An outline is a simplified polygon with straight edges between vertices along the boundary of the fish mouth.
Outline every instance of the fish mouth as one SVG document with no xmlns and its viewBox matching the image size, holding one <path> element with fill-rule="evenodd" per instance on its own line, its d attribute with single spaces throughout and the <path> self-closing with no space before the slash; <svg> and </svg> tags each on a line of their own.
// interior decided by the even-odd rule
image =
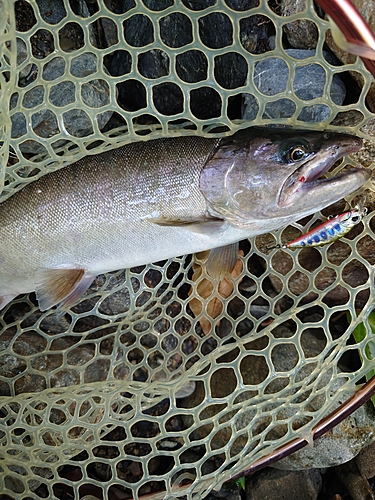
<svg viewBox="0 0 375 500">
<path fill-rule="evenodd" d="M 348 136 L 347 140 L 343 140 L 341 144 L 333 144 L 327 149 L 323 149 L 316 153 L 311 153 L 304 163 L 297 168 L 286 180 L 281 189 L 278 204 L 281 207 L 285 207 L 291 204 L 302 195 L 304 196 L 312 191 L 321 190 L 324 184 L 331 185 L 339 183 L 355 172 L 366 170 L 361 168 L 354 168 L 329 178 L 320 178 L 339 160 L 346 155 L 359 151 L 362 146 L 362 140 L 352 136 Z M 346 195 L 342 194 L 338 199 Z"/>
</svg>

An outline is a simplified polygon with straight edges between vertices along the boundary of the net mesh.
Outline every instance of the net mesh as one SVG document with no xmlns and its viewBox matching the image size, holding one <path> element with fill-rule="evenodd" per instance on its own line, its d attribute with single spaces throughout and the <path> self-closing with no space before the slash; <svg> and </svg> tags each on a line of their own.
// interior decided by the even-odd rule
<svg viewBox="0 0 375 500">
<path fill-rule="evenodd" d="M 61 498 L 204 498 L 210 490 L 295 436 L 308 437 L 314 424 L 352 395 L 357 383 L 372 369 L 373 334 L 368 320 L 374 304 L 374 190 L 371 184 L 346 202 L 354 203 L 365 198 L 371 213 L 345 237 L 326 248 L 295 251 L 267 250 L 274 242 L 288 241 L 330 215 L 346 209 L 343 201 L 274 235 L 264 235 L 240 244 L 242 253 L 231 280 L 213 284 L 205 271 L 204 255 L 184 257 L 99 276 L 78 304 L 62 312 L 38 310 L 34 295 L 19 297 L 7 306 L 0 318 L 0 490 L 15 499 Z M 375 115 L 371 108 L 372 79 L 358 58 L 342 64 L 328 57 L 323 47 L 329 36 L 329 24 L 309 1 L 300 13 L 292 9 L 290 2 L 185 0 L 78 2 L 19 1 L 0 1 L 1 162 L 4 181 L 3 199 L 30 181 L 85 156 L 134 141 L 176 134 L 224 134 L 247 125 L 285 125 L 350 132 L 365 138 L 370 149 Z M 304 96 L 295 83 L 298 73 L 307 71 L 316 67 L 323 77 L 322 95 Z M 265 61 L 278 64 L 280 87 L 275 90 L 261 76 L 270 71 Z M 335 97 L 334 86 L 338 75 L 355 89 L 341 101 Z M 364 340 L 355 343 L 351 335 L 355 325 L 365 324 Z M 312 49 L 307 61 L 288 49 Z"/>
</svg>

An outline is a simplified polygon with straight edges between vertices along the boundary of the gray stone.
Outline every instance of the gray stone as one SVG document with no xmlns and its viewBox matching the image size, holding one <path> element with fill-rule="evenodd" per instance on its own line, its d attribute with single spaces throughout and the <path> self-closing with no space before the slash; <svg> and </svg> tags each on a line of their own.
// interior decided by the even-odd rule
<svg viewBox="0 0 375 500">
<path fill-rule="evenodd" d="M 358 467 L 355 459 L 354 459 L 335 468 L 335 473 L 339 479 L 346 488 L 352 499 L 353 500 L 374 500 L 375 497 L 369 484 L 366 478 L 367 477 L 363 477 Z M 373 462 L 373 455 L 372 460 Z"/>
<path fill-rule="evenodd" d="M 36 135 L 42 138 L 49 138 L 59 133 L 60 131 L 58 124 L 58 120 L 56 115 L 52 111 L 48 109 L 43 109 L 38 111 L 32 115 L 31 120 L 33 130 Z"/>
<path fill-rule="evenodd" d="M 233 42 L 233 29 L 232 24 L 229 18 L 226 14 L 219 12 L 214 12 L 199 18 L 199 35 L 202 42 L 205 46 L 211 49 L 216 49 L 230 46 Z"/>
<path fill-rule="evenodd" d="M 249 52 L 255 54 L 260 54 L 275 49 L 275 35 L 276 31 L 275 26 L 269 17 L 260 14 L 256 14 L 240 20 L 240 40 L 244 49 Z"/>
<path fill-rule="evenodd" d="M 291 47 L 298 49 L 312 49 L 316 47 L 318 41 L 319 35 L 318 29 L 315 23 L 309 20 L 303 19 L 298 19 L 290 23 L 287 23 L 283 26 L 286 37 Z M 306 10 L 306 0 L 282 0 L 280 3 L 280 7 L 281 15 L 286 17 Z"/>
<path fill-rule="evenodd" d="M 24 87 L 34 80 L 37 74 L 37 67 L 34 63 L 30 63 L 25 65 L 22 69 L 19 70 L 18 77 L 18 84 L 20 87 Z M 19 38 L 16 39 L 17 47 L 17 66 L 20 66 L 26 60 L 30 59 L 30 55 L 26 45 L 24 41 Z"/>
<path fill-rule="evenodd" d="M 109 47 L 118 43 L 118 33 L 116 24 L 111 19 L 107 18 L 101 18 L 100 20 L 102 27 L 105 40 L 106 43 L 108 47 Z"/>
<path fill-rule="evenodd" d="M 276 463 L 272 466 L 279 469 L 294 470 L 316 468 L 323 468 L 335 466 L 347 462 L 353 458 L 364 448 L 374 441 L 375 431 L 375 412 L 372 403 L 368 402 L 357 410 L 338 425 L 321 437 L 314 441 L 313 447 L 306 447 Z M 298 430 L 295 435 L 298 436 Z"/>
<path fill-rule="evenodd" d="M 361 476 L 369 479 L 375 476 L 375 463 L 374 459 L 375 453 L 375 442 L 365 448 L 359 453 L 355 459 L 356 464 L 360 472 Z"/>
<path fill-rule="evenodd" d="M 97 57 L 94 53 L 90 52 L 85 52 L 72 59 L 70 71 L 73 76 L 79 78 L 85 77 L 94 73 L 97 71 L 97 63 L 98 65 Z"/>
<path fill-rule="evenodd" d="M 155 79 L 164 76 L 168 75 L 170 72 L 170 62 L 169 57 L 166 52 L 159 50 L 152 49 L 139 55 L 137 64 L 139 72 L 146 78 Z"/>
<path fill-rule="evenodd" d="M 99 108 L 111 103 L 110 87 L 104 79 L 94 79 L 81 85 L 81 98 L 84 104 L 90 108 Z M 73 137 L 84 137 L 93 133 L 92 121 L 88 113 L 81 109 L 78 103 L 77 108 L 73 108 L 63 114 L 65 128 Z M 57 117 L 52 110 L 44 109 L 38 111 L 32 115 L 32 128 L 36 135 L 43 138 L 48 138 L 60 133 Z M 51 87 L 48 96 L 49 101 L 53 106 L 60 107 L 67 106 L 80 101 L 77 96 L 75 83 L 70 80 L 65 80 Z M 71 73 L 76 80 L 97 72 L 97 56 L 91 52 L 81 54 L 73 59 L 71 63 Z M 42 104 L 45 97 L 45 90 L 42 85 L 37 85 L 20 95 L 23 108 L 32 109 Z M 48 81 L 52 81 L 62 76 L 65 71 L 65 63 L 62 57 L 55 57 L 43 67 L 43 78 Z M 27 125 L 29 118 L 23 112 L 16 112 L 11 116 L 12 124 L 11 138 L 20 138 L 28 133 Z M 19 145 L 22 153 L 39 154 L 44 154 L 44 148 L 35 141 L 28 141 Z M 112 110 L 97 115 L 98 125 L 101 130 L 112 116 Z M 13 94 L 10 108 L 15 108 L 17 101 L 17 95 Z M 19 56 L 21 61 L 26 55 L 22 52 Z M 19 44 L 20 51 L 24 50 L 23 45 Z M 22 72 L 22 79 L 27 78 Z"/>
<path fill-rule="evenodd" d="M 46 63 L 43 67 L 43 79 L 48 81 L 52 81 L 60 77 L 64 74 L 66 65 L 65 61 L 61 56 L 57 56 Z"/>
<path fill-rule="evenodd" d="M 144 5 L 151 10 L 157 11 L 161 11 L 166 9 L 174 4 L 173 0 L 143 0 Z"/>
<path fill-rule="evenodd" d="M 124 36 L 126 41 L 130 46 L 135 47 L 144 47 L 153 43 L 155 39 L 154 27 L 149 17 L 143 14 L 135 14 L 124 21 L 123 25 L 124 27 Z"/>
<path fill-rule="evenodd" d="M 44 21 L 48 23 L 53 25 L 59 23 L 63 18 L 67 16 L 67 13 L 64 4 L 63 0 L 36 0 L 37 5 L 38 3 L 39 12 Z"/>
<path fill-rule="evenodd" d="M 179 77 L 185 82 L 194 83 L 205 80 L 207 78 L 208 66 L 208 60 L 206 55 L 202 52 L 198 50 L 190 50 L 180 54 L 176 54 L 176 71 Z"/>
<path fill-rule="evenodd" d="M 11 134 L 11 138 L 18 138 L 26 134 L 27 131 L 26 126 L 26 119 L 23 113 L 19 112 L 17 112 L 11 116 L 12 127 Z"/>
<path fill-rule="evenodd" d="M 282 98 L 275 102 L 271 102 L 266 104 L 265 111 L 264 115 L 267 117 L 290 118 L 294 113 L 296 109 L 296 104 L 291 100 L 286 98 Z M 275 112 L 276 112 L 278 116 L 274 116 Z"/>
<path fill-rule="evenodd" d="M 275 96 L 286 91 L 290 77 L 288 65 L 282 58 L 272 57 L 256 62 L 254 69 L 254 82 L 259 91 L 268 96 Z M 323 96 L 326 79 L 326 73 L 323 67 L 315 62 L 296 67 L 293 89 L 298 98 L 304 101 L 309 101 Z M 265 109 L 264 118 L 272 119 L 290 117 L 294 114 L 296 107 L 293 101 L 286 98 L 282 98 L 268 104 Z M 327 120 L 330 116 L 330 108 L 324 104 L 313 104 L 304 107 L 299 115 L 298 120 L 306 122 L 321 122 Z M 345 87 L 339 76 L 334 74 L 330 89 L 330 95 L 333 102 L 339 105 L 343 103 L 346 94 Z M 290 49 L 285 51 L 292 57 L 299 60 L 308 58 L 315 54 L 315 50 L 306 50 Z M 325 51 L 324 55 L 327 61 L 332 63 L 336 58 L 331 54 Z M 244 109 L 248 108 L 245 97 Z M 243 118 L 248 119 L 246 111 Z"/>
<path fill-rule="evenodd" d="M 42 85 L 37 85 L 29 90 L 23 95 L 22 104 L 23 108 L 31 109 L 41 104 L 42 104 L 44 97 L 45 91 Z"/>
<path fill-rule="evenodd" d="M 49 94 L 49 99 L 50 103 L 58 107 L 62 107 L 74 103 L 76 99 L 75 90 L 75 86 L 73 82 L 69 81 L 63 81 L 51 87 Z"/>
<path fill-rule="evenodd" d="M 84 104 L 89 107 L 94 108 L 99 108 L 104 106 L 110 103 L 110 88 L 106 81 L 102 79 L 95 79 L 81 85 L 81 98 Z M 98 124 L 100 129 L 104 127 L 107 122 L 108 122 L 112 115 L 112 111 L 107 111 L 97 115 Z"/>
<path fill-rule="evenodd" d="M 254 477 L 249 477 L 246 482 L 246 500 L 279 500 L 283 499 L 292 500 L 316 500 L 322 487 L 322 480 L 320 470 L 298 471 L 282 471 L 267 469 L 262 471 Z"/>
<path fill-rule="evenodd" d="M 175 48 L 182 47 L 189 44 L 193 41 L 193 37 L 192 32 L 193 32 L 192 23 L 188 16 L 184 13 L 174 12 L 160 19 L 160 35 L 163 42 L 165 44 L 169 47 Z"/>
</svg>

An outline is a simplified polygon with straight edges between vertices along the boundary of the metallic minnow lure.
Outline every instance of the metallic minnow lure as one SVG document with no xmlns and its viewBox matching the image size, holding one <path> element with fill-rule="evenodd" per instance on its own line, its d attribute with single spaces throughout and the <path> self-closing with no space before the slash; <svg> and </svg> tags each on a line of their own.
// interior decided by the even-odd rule
<svg viewBox="0 0 375 500">
<path fill-rule="evenodd" d="M 285 249 L 290 248 L 297 248 L 323 246 L 331 243 L 342 237 L 346 234 L 356 225 L 360 222 L 367 213 L 367 208 L 357 205 L 351 210 L 329 218 L 323 223 L 307 233 L 304 234 L 292 241 L 272 248 L 281 248 Z"/>
</svg>

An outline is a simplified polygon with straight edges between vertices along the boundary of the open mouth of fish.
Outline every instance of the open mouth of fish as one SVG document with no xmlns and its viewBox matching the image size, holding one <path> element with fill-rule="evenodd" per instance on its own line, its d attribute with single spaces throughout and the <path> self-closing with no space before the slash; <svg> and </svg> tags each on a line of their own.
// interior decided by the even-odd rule
<svg viewBox="0 0 375 500">
<path fill-rule="evenodd" d="M 302 165 L 297 168 L 286 180 L 281 190 L 279 200 L 279 206 L 286 206 L 294 202 L 297 196 L 306 194 L 315 187 L 339 181 L 340 179 L 344 180 L 355 172 L 363 169 L 360 167 L 351 169 L 332 177 L 326 178 L 321 178 L 334 164 L 344 156 L 348 154 L 354 153 L 360 150 L 362 146 L 362 141 L 358 138 L 352 137 L 351 140 L 339 145 L 331 147 L 327 156 L 327 150 L 311 154 Z"/>
</svg>

